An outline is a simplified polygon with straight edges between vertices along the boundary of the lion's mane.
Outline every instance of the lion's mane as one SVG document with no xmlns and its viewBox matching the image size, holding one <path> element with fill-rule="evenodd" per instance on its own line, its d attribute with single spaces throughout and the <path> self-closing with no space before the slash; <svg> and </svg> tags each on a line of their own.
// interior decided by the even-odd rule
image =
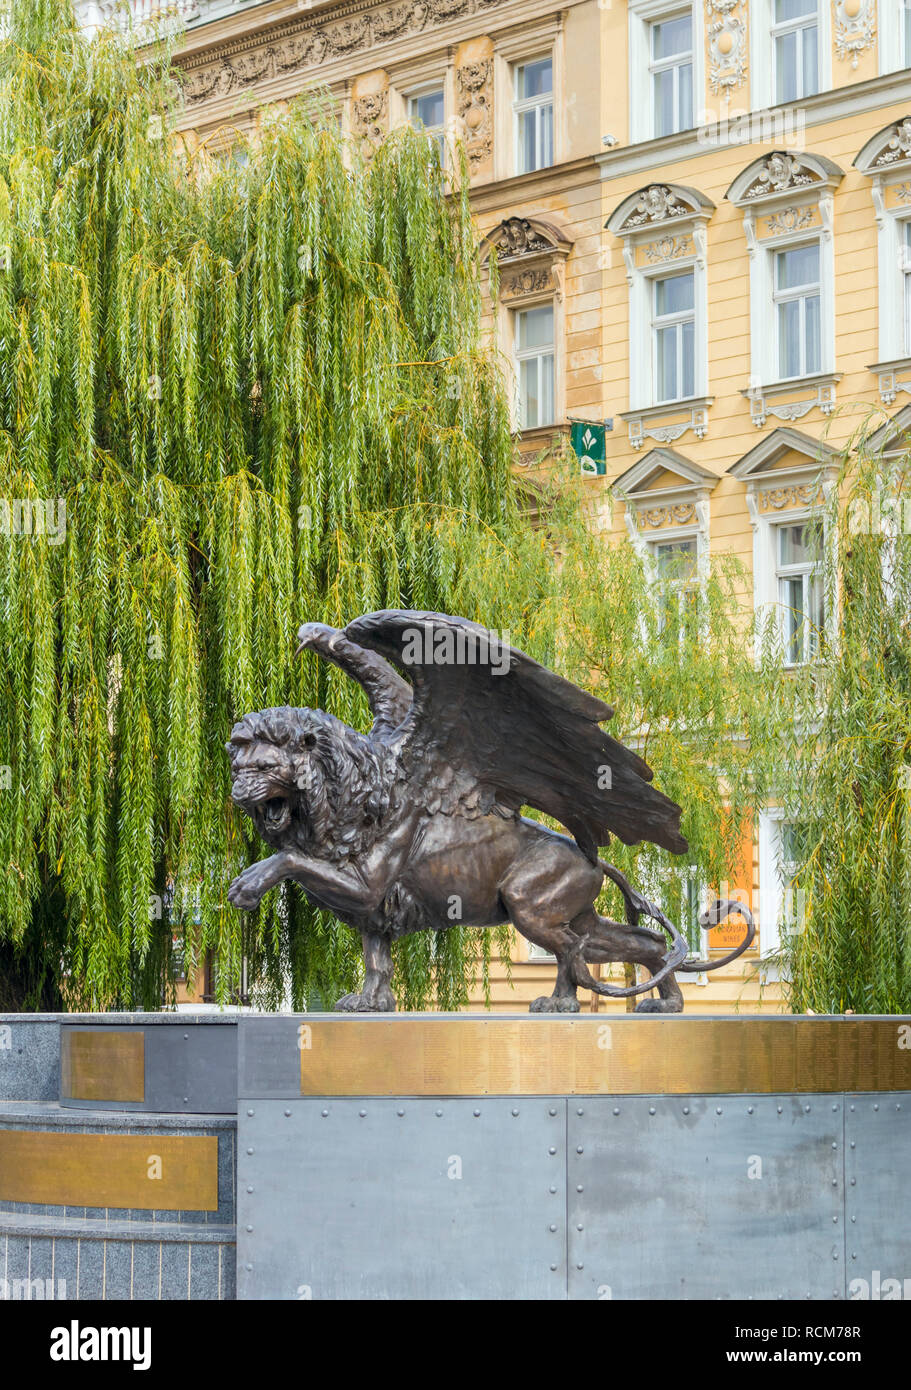
<svg viewBox="0 0 911 1390">
<path fill-rule="evenodd" d="M 383 746 L 375 746 L 364 736 L 323 710 L 288 707 L 279 707 L 248 714 L 234 726 L 228 747 L 232 757 L 249 743 L 271 744 L 291 757 L 296 787 L 300 795 L 298 814 L 287 829 L 269 840 L 284 848 L 292 839 L 298 848 L 315 850 L 320 857 L 340 861 L 363 852 L 376 838 L 383 820 L 393 807 L 398 768 L 393 753 Z"/>
</svg>

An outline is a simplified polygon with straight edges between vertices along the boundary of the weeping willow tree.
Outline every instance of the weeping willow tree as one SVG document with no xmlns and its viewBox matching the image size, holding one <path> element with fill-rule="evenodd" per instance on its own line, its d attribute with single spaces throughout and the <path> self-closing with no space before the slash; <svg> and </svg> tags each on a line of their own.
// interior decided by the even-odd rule
<svg viewBox="0 0 911 1390">
<path fill-rule="evenodd" d="M 175 101 L 166 45 L 141 64 L 122 34 L 79 35 L 65 0 L 13 0 L 0 47 L 0 496 L 5 501 L 0 588 L 0 773 L 8 812 L 0 820 L 0 967 L 11 980 L 17 962 L 27 1005 L 155 1007 L 172 995 L 178 962 L 191 978 L 208 952 L 218 959 L 219 996 L 227 999 L 245 974 L 275 1004 L 290 982 L 295 1007 L 357 987 L 358 940 L 287 885 L 247 917 L 226 905 L 226 884 L 262 850 L 231 805 L 224 739 L 241 713 L 273 704 L 320 705 L 356 727 L 368 722 L 360 689 L 311 657 L 293 661 L 293 634 L 304 617 L 340 626 L 358 613 L 388 606 L 452 611 L 481 621 L 618 705 L 615 733 L 642 748 L 663 787 L 684 806 L 693 870 L 707 884 L 726 877 L 747 819 L 764 794 L 768 708 L 739 617 L 737 580 L 718 568 L 682 619 L 654 600 L 655 578 L 630 544 L 608 546 L 559 465 L 541 505 L 548 524 L 528 526 L 511 479 L 512 445 L 501 371 L 481 345 L 480 277 L 465 185 L 450 198 L 424 140 L 409 132 L 389 141 L 365 164 L 311 104 L 266 117 L 255 146 L 222 163 L 167 137 Z M 405 1006 L 459 1006 L 472 976 L 510 943 L 505 930 L 414 935 L 396 946 L 396 992 Z M 632 873 L 652 878 L 676 915 L 670 858 L 647 846 L 615 856 Z"/>
<path fill-rule="evenodd" d="M 818 637 L 818 657 L 780 683 L 789 720 L 783 724 L 779 780 L 783 808 L 794 829 L 791 901 L 781 955 L 794 1011 L 890 1013 L 911 1012 L 911 456 L 905 451 L 890 453 L 871 447 L 869 422 L 864 423 L 845 452 L 840 477 L 828 504 L 818 562 L 822 573 L 828 622 Z"/>
</svg>

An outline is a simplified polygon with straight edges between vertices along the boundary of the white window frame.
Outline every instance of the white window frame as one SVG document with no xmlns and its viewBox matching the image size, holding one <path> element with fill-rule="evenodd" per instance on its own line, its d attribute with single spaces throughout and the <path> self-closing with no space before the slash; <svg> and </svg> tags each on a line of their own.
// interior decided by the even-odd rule
<svg viewBox="0 0 911 1390">
<path fill-rule="evenodd" d="M 807 380 L 835 372 L 835 283 L 834 240 L 830 228 L 819 227 L 817 236 L 807 236 L 806 232 L 781 235 L 773 239 L 758 242 L 752 250 L 750 264 L 751 387 L 768 387 L 780 384 L 777 300 L 775 273 L 775 257 L 779 252 L 815 241 L 819 243 L 820 357 L 818 370 L 804 374 Z M 789 384 L 801 381 L 804 377 L 784 378 Z M 757 216 L 764 217 L 768 212 L 757 208 Z"/>
<path fill-rule="evenodd" d="M 511 354 L 513 366 L 515 389 L 514 422 L 519 431 L 552 428 L 557 424 L 560 412 L 558 389 L 558 358 L 557 345 L 560 328 L 557 302 L 552 296 L 509 307 L 511 344 Z M 521 353 L 518 347 L 518 319 L 520 314 L 542 307 L 551 307 L 553 319 L 553 335 L 551 350 L 553 378 L 552 382 L 553 420 L 539 422 L 533 425 L 525 424 L 522 419 L 521 378 L 520 362 L 546 356 L 546 348 L 528 349 Z"/>
<path fill-rule="evenodd" d="M 815 7 L 815 15 L 808 12 L 797 18 L 783 21 L 775 20 L 775 0 L 771 0 L 771 8 L 772 22 L 770 28 L 772 43 L 773 81 L 773 100 L 776 105 L 796 103 L 818 94 L 818 91 L 810 93 L 797 91 L 791 97 L 780 99 L 777 94 L 778 62 L 778 40 L 792 33 L 798 34 L 798 50 L 802 65 L 806 40 L 803 32 L 811 28 L 815 30 L 816 63 L 817 73 L 817 89 L 821 88 L 821 65 L 820 2 L 816 0 Z"/>
<path fill-rule="evenodd" d="M 655 124 L 655 80 L 658 75 L 668 71 L 673 72 L 674 108 L 675 130 L 661 133 L 669 136 L 694 127 L 696 116 L 695 62 L 693 35 L 694 18 L 692 5 L 686 4 L 680 10 L 661 15 L 648 21 L 649 69 L 649 91 L 652 108 L 653 129 Z M 690 48 L 662 59 L 654 59 L 654 26 L 685 15 L 689 15 L 691 32 Z M 689 125 L 675 126 L 679 116 L 679 68 L 689 66 L 691 73 L 692 120 Z M 660 138 L 656 130 L 656 138 Z"/>
<path fill-rule="evenodd" d="M 695 545 L 695 572 L 692 582 L 686 585 L 680 584 L 676 585 L 678 604 L 682 609 L 682 596 L 686 589 L 691 587 L 701 591 L 704 587 L 708 569 L 708 555 L 704 528 L 697 523 L 686 527 L 663 528 L 647 534 L 645 541 L 648 556 L 651 563 L 656 600 L 660 604 L 666 583 L 661 574 L 658 553 L 659 547 L 669 545 L 673 546 L 692 541 Z M 685 636 L 685 632 L 682 622 L 678 628 L 678 637 L 682 646 Z"/>
<path fill-rule="evenodd" d="M 629 118 L 630 144 L 657 138 L 674 139 L 673 135 L 657 137 L 655 133 L 652 64 L 651 24 L 691 11 L 692 31 L 693 129 L 707 123 L 707 113 L 702 109 L 705 87 L 705 37 L 704 8 L 700 0 L 689 5 L 672 0 L 628 0 L 629 88 Z"/>
<path fill-rule="evenodd" d="M 786 906 L 786 894 L 792 890 L 785 888 L 784 877 L 787 867 L 783 859 L 783 828 L 790 820 L 783 807 L 767 806 L 758 815 L 760 971 L 764 982 L 779 982 L 785 979 L 778 966 L 771 963 L 767 957 L 780 951 L 782 920 Z"/>
<path fill-rule="evenodd" d="M 556 115 L 555 92 L 555 66 L 553 50 L 549 49 L 537 54 L 532 54 L 512 64 L 513 99 L 512 103 L 513 123 L 513 163 L 517 175 L 538 172 L 554 167 L 556 160 Z M 532 169 L 520 169 L 520 117 L 533 111 L 537 113 L 548 106 L 551 114 L 551 163 L 536 163 Z M 551 88 L 549 102 L 546 96 L 520 98 L 517 94 L 518 85 L 517 76 L 519 70 L 528 65 L 547 60 L 551 63 Z M 540 121 L 536 118 L 536 132 L 535 136 L 536 158 L 540 151 L 541 137 Z"/>
<path fill-rule="evenodd" d="M 790 109 L 811 98 L 797 98 L 793 102 L 779 103 L 776 96 L 775 53 L 773 31 L 776 27 L 774 0 L 752 0 L 750 7 L 750 102 L 752 111 L 780 106 L 784 109 Z M 830 0 L 818 0 L 817 10 L 818 58 L 818 85 L 820 94 L 832 90 L 832 28 Z"/>
<path fill-rule="evenodd" d="M 799 380 L 805 377 L 818 375 L 822 370 L 822 279 L 823 259 L 821 238 L 817 236 L 801 242 L 770 248 L 773 259 L 772 272 L 772 295 L 775 342 L 775 359 L 779 381 Z M 813 245 L 817 247 L 819 276 L 817 280 L 787 289 L 778 288 L 777 259 L 790 251 L 803 249 Z M 787 376 L 783 374 L 781 365 L 782 345 L 781 339 L 780 306 L 795 301 L 800 304 L 800 353 L 802 370 Z M 806 301 L 811 298 L 819 299 L 820 362 L 812 366 L 807 362 Z"/>
<path fill-rule="evenodd" d="M 781 633 L 778 582 L 778 544 L 777 525 L 782 524 L 790 525 L 820 519 L 824 528 L 823 544 L 828 551 L 836 545 L 836 538 L 828 526 L 827 509 L 834 482 L 832 465 L 809 464 L 806 468 L 790 470 L 774 470 L 760 476 L 766 486 L 773 483 L 783 486 L 793 483 L 804 484 L 819 480 L 823 497 L 819 505 L 772 512 L 760 511 L 752 481 L 748 484 L 747 502 L 753 533 L 753 585 L 754 611 L 758 621 L 763 624 L 771 613 L 775 616 L 777 632 Z M 826 594 L 824 600 L 824 620 L 828 642 L 833 645 L 837 632 L 837 612 L 832 611 Z M 756 660 L 758 664 L 761 655 L 757 643 Z"/>
<path fill-rule="evenodd" d="M 708 392 L 708 352 L 707 348 L 708 296 L 705 256 L 699 252 L 699 240 L 704 241 L 704 229 L 697 228 L 693 235 L 696 250 L 689 256 L 654 267 L 633 266 L 630 271 L 629 340 L 630 368 L 629 410 L 645 409 L 661 405 L 671 409 L 686 401 L 704 398 Z M 675 401 L 663 402 L 658 399 L 656 344 L 653 328 L 654 320 L 655 280 L 686 271 L 692 271 L 694 279 L 694 391 L 692 397 L 680 397 Z"/>
<path fill-rule="evenodd" d="M 878 0 L 876 20 L 876 41 L 878 52 L 878 72 L 883 75 L 890 72 L 900 71 L 911 66 L 911 54 L 904 52 L 904 8 L 911 8 L 906 0 Z"/>
<path fill-rule="evenodd" d="M 907 239 L 911 230 L 911 210 L 886 208 L 881 204 L 878 216 L 878 286 L 879 324 L 878 345 L 879 361 L 887 363 L 911 358 L 911 324 L 908 320 L 906 297 L 911 287 L 911 243 Z M 882 190 L 874 185 L 874 194 L 881 196 Z"/>
<path fill-rule="evenodd" d="M 492 36 L 494 47 L 494 120 L 493 177 L 497 180 L 518 176 L 515 100 L 515 70 L 522 64 L 550 56 L 552 61 L 553 119 L 553 164 L 547 168 L 557 167 L 566 158 L 565 46 L 561 11 L 538 20 L 530 19 L 512 29 Z"/>
<path fill-rule="evenodd" d="M 673 404 L 678 401 L 692 399 L 695 394 L 696 360 L 696 321 L 697 317 L 695 267 L 668 266 L 651 278 L 651 304 L 650 327 L 652 362 L 652 377 L 656 404 Z M 691 321 L 693 325 L 693 363 L 694 389 L 692 393 L 658 398 L 660 372 L 659 353 L 659 334 L 669 329 L 675 329 L 675 344 L 676 372 L 678 383 L 682 381 L 684 374 L 683 339 L 682 327 Z M 657 308 L 657 287 L 661 281 L 683 275 L 692 275 L 693 287 L 693 308 L 659 315 Z"/>
<path fill-rule="evenodd" d="M 780 516 L 773 522 L 775 553 L 775 575 L 778 609 L 779 627 L 783 649 L 787 644 L 785 628 L 788 608 L 783 596 L 784 586 L 795 578 L 801 579 L 804 598 L 804 610 L 807 614 L 811 608 L 810 597 L 814 578 L 824 584 L 824 577 L 818 565 L 808 561 L 786 565 L 781 564 L 781 535 L 783 528 L 810 524 L 822 518 L 810 516 L 794 520 L 789 514 Z M 797 661 L 792 661 L 786 651 L 785 666 L 792 667 L 804 665 L 817 657 L 819 638 L 814 639 L 811 631 L 805 624 L 801 637 L 801 655 Z M 823 591 L 822 598 L 823 626 L 827 625 L 825 595 Z"/>
<path fill-rule="evenodd" d="M 436 142 L 440 152 L 441 164 L 444 171 L 447 167 L 447 139 L 450 123 L 449 104 L 447 98 L 447 85 L 445 77 L 442 73 L 439 79 L 425 83 L 404 93 L 404 103 L 407 123 L 413 128 Z M 443 101 L 443 120 L 439 126 L 427 127 L 417 125 L 412 111 L 412 105 L 422 97 L 435 93 L 442 93 Z"/>
</svg>

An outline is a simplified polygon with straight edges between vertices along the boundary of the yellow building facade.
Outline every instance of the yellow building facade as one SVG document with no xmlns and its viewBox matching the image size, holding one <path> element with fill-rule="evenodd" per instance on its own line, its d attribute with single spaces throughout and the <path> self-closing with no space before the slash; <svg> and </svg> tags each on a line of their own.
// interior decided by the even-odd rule
<svg viewBox="0 0 911 1390">
<path fill-rule="evenodd" d="M 627 537 L 657 564 L 678 557 L 698 571 L 722 551 L 739 556 L 750 578 L 743 605 L 779 613 L 795 662 L 808 658 L 812 622 L 824 621 L 808 545 L 814 510 L 837 474 L 837 455 L 864 420 L 898 442 L 911 419 L 911 0 L 386 0 L 377 4 L 277 0 L 229 5 L 179 0 L 184 133 L 218 150 L 256 126 L 265 107 L 316 87 L 326 89 L 344 132 L 369 152 L 392 128 L 411 121 L 439 141 L 446 160 L 456 140 L 465 143 L 482 257 L 496 246 L 501 294 L 488 324 L 513 392 L 521 468 L 567 438 L 572 420 L 606 424 L 606 464 L 587 480 L 613 538 Z M 749 896 L 760 925 L 758 949 L 731 967 L 684 985 L 689 1011 L 781 1009 L 781 989 L 760 958 L 775 947 L 786 900 L 790 831 L 774 806 L 761 815 L 729 886 Z M 496 1008 L 520 1008 L 552 986 L 553 966 L 519 942 L 509 989 L 498 965 L 492 1001 Z"/>
</svg>

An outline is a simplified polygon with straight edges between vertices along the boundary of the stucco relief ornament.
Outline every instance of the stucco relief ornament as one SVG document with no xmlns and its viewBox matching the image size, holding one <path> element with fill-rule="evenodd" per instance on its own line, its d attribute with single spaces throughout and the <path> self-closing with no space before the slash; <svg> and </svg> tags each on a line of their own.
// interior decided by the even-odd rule
<svg viewBox="0 0 911 1390">
<path fill-rule="evenodd" d="M 911 156 L 911 118 L 905 117 L 895 128 L 893 135 L 885 149 L 879 154 L 874 162 L 875 166 L 883 166 L 903 161 Z"/>
<path fill-rule="evenodd" d="M 668 187 L 655 184 L 645 189 L 637 202 L 635 211 L 627 219 L 626 228 L 630 228 L 650 222 L 655 222 L 687 214 L 688 208 L 678 200 Z"/>
<path fill-rule="evenodd" d="M 465 128 L 465 146 L 470 166 L 473 170 L 487 161 L 492 153 L 491 88 L 492 62 L 489 59 L 464 65 L 457 69 L 456 76 L 459 115 Z"/>
<path fill-rule="evenodd" d="M 746 197 L 754 197 L 786 191 L 792 187 L 809 185 L 812 181 L 809 174 L 801 172 L 803 166 L 795 156 L 773 151 L 766 161 L 755 182 L 747 191 Z"/>
<path fill-rule="evenodd" d="M 495 243 L 501 258 L 530 254 L 551 249 L 547 241 L 536 232 L 528 220 L 520 217 L 512 217 L 505 220 L 497 230 Z"/>
<path fill-rule="evenodd" d="M 356 99 L 352 104 L 352 123 L 355 136 L 369 144 L 374 144 L 383 138 L 387 104 L 387 93 L 382 91 Z"/>
<path fill-rule="evenodd" d="M 707 0 L 707 13 L 710 22 L 707 29 L 710 89 L 716 94 L 728 92 L 742 85 L 746 77 L 746 24 L 741 15 L 733 13 L 740 7 L 741 0 Z"/>
<path fill-rule="evenodd" d="M 852 68 L 857 69 L 860 54 L 874 43 L 876 30 L 875 23 L 875 9 L 873 0 L 834 0 L 835 26 L 835 41 L 837 56 L 841 59 L 850 58 Z"/>
<path fill-rule="evenodd" d="M 657 263 L 675 259 L 685 256 L 691 252 L 693 247 L 692 239 L 688 236 L 678 236 L 666 235 L 653 242 L 647 244 L 644 249 L 647 260 L 651 263 Z"/>
</svg>

